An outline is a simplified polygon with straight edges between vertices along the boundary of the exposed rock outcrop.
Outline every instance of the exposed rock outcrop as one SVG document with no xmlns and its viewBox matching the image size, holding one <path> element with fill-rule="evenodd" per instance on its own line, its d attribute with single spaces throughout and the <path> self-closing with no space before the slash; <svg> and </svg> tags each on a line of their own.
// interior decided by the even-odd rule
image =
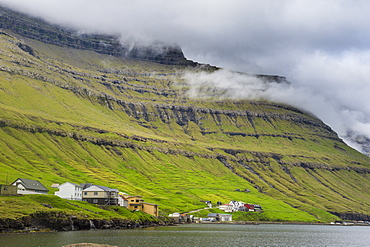
<svg viewBox="0 0 370 247">
<path fill-rule="evenodd" d="M 75 216 L 66 214 L 59 212 L 36 212 L 34 214 L 17 219 L 8 219 L 0 218 L 0 233 L 17 232 L 46 231 L 68 231 L 79 230 L 102 229 L 128 229 L 152 226 L 165 225 L 170 225 L 174 223 L 171 220 L 159 217 L 157 221 L 138 221 L 119 219 L 97 219 L 79 218 Z"/>
<path fill-rule="evenodd" d="M 339 212 L 341 213 L 335 212 L 330 212 L 330 213 L 339 217 L 343 220 L 358 221 L 370 221 L 370 215 L 363 214 L 359 213 L 347 212 Z"/>
<path fill-rule="evenodd" d="M 77 30 L 73 30 L 56 25 L 52 25 L 40 19 L 29 16 L 0 6 L 0 28 L 9 29 L 24 37 L 34 39 L 49 44 L 79 49 L 91 50 L 100 53 L 121 57 L 134 58 L 144 60 L 148 60 L 165 64 L 185 64 L 191 66 L 197 66 L 198 64 L 185 58 L 183 53 L 180 47 L 176 45 L 170 45 L 159 42 L 149 46 L 143 46 L 135 44 L 132 47 L 126 46 L 120 42 L 120 38 L 116 36 L 84 34 L 80 34 Z"/>
</svg>

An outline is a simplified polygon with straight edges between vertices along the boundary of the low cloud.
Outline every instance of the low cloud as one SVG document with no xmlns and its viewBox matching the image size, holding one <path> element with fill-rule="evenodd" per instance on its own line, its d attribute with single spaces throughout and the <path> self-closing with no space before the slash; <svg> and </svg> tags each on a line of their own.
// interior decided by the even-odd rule
<svg viewBox="0 0 370 247">
<path fill-rule="evenodd" d="M 370 139 L 370 123 L 366 109 L 360 110 L 355 106 L 358 104 L 365 104 L 367 108 L 370 102 L 365 92 L 362 96 L 351 94 L 357 90 L 354 87 L 353 92 L 346 92 L 347 84 L 352 82 L 347 80 L 350 75 L 338 73 L 337 83 L 333 82 L 333 87 L 323 87 L 314 73 L 309 76 L 303 75 L 306 80 L 314 79 L 317 87 L 308 87 L 303 84 L 298 84 L 283 82 L 267 82 L 254 76 L 228 70 L 219 70 L 211 73 L 205 72 L 187 72 L 183 77 L 189 86 L 188 96 L 192 98 L 204 98 L 217 100 L 224 99 L 234 99 L 265 100 L 287 104 L 310 113 L 321 119 L 328 125 L 332 127 L 346 143 L 362 152 L 362 146 L 353 140 L 361 140 L 365 137 Z M 338 70 L 337 60 L 333 60 L 333 64 L 325 64 L 333 69 Z M 348 100 L 352 103 L 350 98 L 358 96 L 353 104 L 354 108 L 349 108 Z M 315 72 L 316 66 L 322 65 L 318 63 L 311 67 Z M 322 80 L 332 80 L 333 78 L 326 78 L 322 74 Z M 320 61 L 328 57 L 321 58 L 321 54 L 318 54 Z M 343 88 L 334 86 L 344 84 Z M 348 95 L 349 99 L 341 95 L 343 94 Z M 352 71 L 356 74 L 360 71 Z"/>
</svg>

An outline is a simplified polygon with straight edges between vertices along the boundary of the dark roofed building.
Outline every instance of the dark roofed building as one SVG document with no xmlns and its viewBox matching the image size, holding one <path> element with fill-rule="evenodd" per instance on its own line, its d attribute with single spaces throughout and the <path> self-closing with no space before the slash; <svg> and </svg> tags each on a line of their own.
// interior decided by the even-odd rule
<svg viewBox="0 0 370 247">
<path fill-rule="evenodd" d="M 17 193 L 20 194 L 46 194 L 49 190 L 37 180 L 33 180 L 29 179 L 18 178 L 18 179 L 14 181 L 11 185 L 13 185 L 17 186 Z"/>
<path fill-rule="evenodd" d="M 210 221 L 219 221 L 220 219 L 219 214 L 217 213 L 209 213 L 208 215 L 208 219 L 210 219 Z"/>
<path fill-rule="evenodd" d="M 91 185 L 82 190 L 82 200 L 93 204 L 106 205 L 118 205 L 118 192 L 120 192 L 116 189 L 112 189 L 108 187 L 97 185 Z"/>
</svg>

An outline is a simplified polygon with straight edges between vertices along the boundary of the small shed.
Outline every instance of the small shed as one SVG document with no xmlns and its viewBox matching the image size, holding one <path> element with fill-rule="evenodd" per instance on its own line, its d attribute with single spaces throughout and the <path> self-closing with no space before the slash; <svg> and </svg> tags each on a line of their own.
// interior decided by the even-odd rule
<svg viewBox="0 0 370 247">
<path fill-rule="evenodd" d="M 1 185 L 0 183 L 0 195 L 17 195 L 17 187 L 14 185 Z"/>
</svg>

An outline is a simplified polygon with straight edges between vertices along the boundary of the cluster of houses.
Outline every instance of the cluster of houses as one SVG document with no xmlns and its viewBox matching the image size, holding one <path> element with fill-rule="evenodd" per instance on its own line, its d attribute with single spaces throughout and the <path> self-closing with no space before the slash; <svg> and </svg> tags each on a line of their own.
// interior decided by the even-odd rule
<svg viewBox="0 0 370 247">
<path fill-rule="evenodd" d="M 169 215 L 169 217 L 173 219 L 176 223 L 190 223 L 194 222 L 198 223 L 217 222 L 231 222 L 232 220 L 232 215 L 230 214 L 210 213 L 205 218 L 199 217 L 195 217 L 192 215 L 191 215 L 184 213 L 174 213 Z"/>
<path fill-rule="evenodd" d="M 169 215 L 175 222 L 179 223 L 198 222 L 196 223 L 219 222 L 227 222 L 232 221 L 232 214 L 214 213 L 208 213 L 207 217 L 201 218 L 195 217 L 186 213 L 174 213 Z M 227 204 L 222 204 L 221 202 L 217 202 L 217 208 L 218 208 L 226 213 L 230 213 L 238 211 L 249 212 L 261 212 L 262 208 L 260 205 L 256 204 L 245 203 L 241 201 L 231 201 Z M 206 204 L 209 209 L 213 207 L 212 201 L 201 201 Z"/>
<path fill-rule="evenodd" d="M 219 209 L 224 211 L 225 212 L 234 212 L 238 211 L 249 212 L 260 212 L 262 211 L 262 207 L 260 205 L 256 204 L 245 203 L 241 201 L 231 201 L 227 204 L 223 204 L 219 205 Z"/>
<path fill-rule="evenodd" d="M 261 206 L 257 204 L 253 204 L 247 203 L 240 201 L 231 201 L 227 204 L 222 204 L 222 202 L 217 202 L 216 204 L 217 206 L 216 207 L 225 212 L 234 212 L 238 211 L 249 212 L 260 212 L 262 211 L 262 207 Z M 200 201 L 203 202 L 207 205 L 208 208 L 212 208 L 213 207 L 213 203 L 210 201 Z"/>
<path fill-rule="evenodd" d="M 112 205 L 125 207 L 133 211 L 141 211 L 158 217 L 158 205 L 145 202 L 144 201 L 141 196 L 132 196 L 115 189 L 103 186 L 90 184 L 88 183 L 79 185 L 74 183 L 67 182 L 60 185 L 55 183 L 51 186 L 60 190 L 55 192 L 55 195 L 64 199 L 84 201 L 94 204 L 101 205 Z M 47 194 L 49 190 L 37 180 L 19 178 L 9 185 L 0 185 L 0 195 L 34 194 Z"/>
</svg>

